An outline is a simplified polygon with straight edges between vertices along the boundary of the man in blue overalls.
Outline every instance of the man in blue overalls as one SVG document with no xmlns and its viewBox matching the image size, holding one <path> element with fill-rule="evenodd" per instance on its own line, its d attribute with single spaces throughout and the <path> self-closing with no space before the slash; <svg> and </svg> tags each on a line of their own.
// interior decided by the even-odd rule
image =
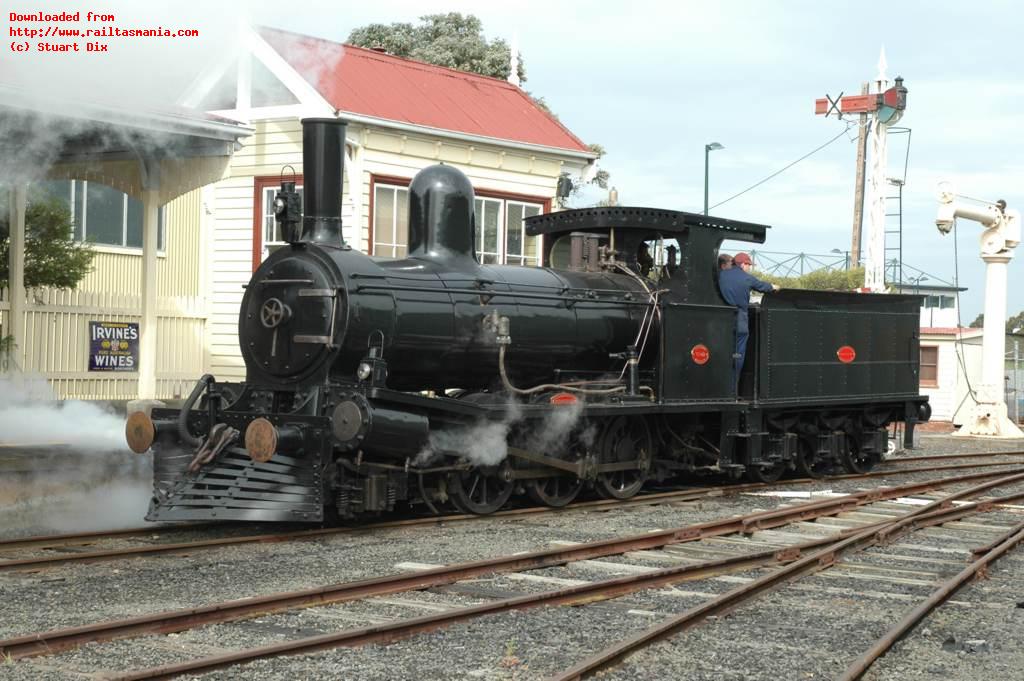
<svg viewBox="0 0 1024 681">
<path fill-rule="evenodd" d="M 733 257 L 733 267 L 719 272 L 719 285 L 722 296 L 727 303 L 737 308 L 736 343 L 734 370 L 734 388 L 738 388 L 739 377 L 744 363 L 746 346 L 749 335 L 748 314 L 749 299 L 751 290 L 766 292 L 777 291 L 781 287 L 760 280 L 749 273 L 752 268 L 752 260 L 746 252 L 740 252 Z"/>
</svg>

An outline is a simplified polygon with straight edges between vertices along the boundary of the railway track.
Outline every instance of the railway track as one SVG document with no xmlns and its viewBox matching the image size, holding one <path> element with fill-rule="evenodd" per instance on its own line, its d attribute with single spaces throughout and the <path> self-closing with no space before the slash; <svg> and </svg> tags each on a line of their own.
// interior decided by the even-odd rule
<svg viewBox="0 0 1024 681">
<path fill-rule="evenodd" d="M 217 525 L 198 525 L 125 529 L 117 531 L 28 537 L 0 541 L 0 572 L 37 570 L 60 565 L 90 563 L 165 555 L 186 554 L 239 545 L 312 540 L 353 533 L 421 526 L 435 526 L 439 523 L 478 521 L 482 519 L 619 508 L 635 505 L 688 502 L 731 494 L 771 489 L 780 485 L 821 483 L 820 479 L 800 478 L 771 483 L 740 483 L 639 495 L 627 500 L 596 500 L 576 502 L 565 508 L 532 507 L 508 509 L 485 516 L 466 514 L 418 517 L 357 526 L 307 528 L 283 532 L 221 537 L 182 542 L 148 543 L 144 545 L 91 551 L 53 553 L 23 557 L 10 557 L 10 551 L 48 551 L 65 547 L 91 546 L 102 541 L 137 538 L 159 538 L 167 532 L 181 529 L 192 531 Z M 907 466 L 903 463 L 917 459 L 925 461 L 947 458 L 975 458 L 979 456 L 1022 456 L 1024 452 L 1002 452 L 990 454 L 925 457 L 912 457 L 884 462 L 880 468 L 866 473 L 831 476 L 828 480 L 853 480 L 936 472 L 940 473 L 968 469 L 1000 468 L 1018 465 L 1015 461 L 950 464 L 925 466 Z"/>
<path fill-rule="evenodd" d="M 340 603 L 456 584 L 490 575 L 541 570 L 559 565 L 592 563 L 597 558 L 694 545 L 689 556 L 726 551 L 728 556 L 687 562 L 679 567 L 641 570 L 639 575 L 594 581 L 568 588 L 494 600 L 476 606 L 445 609 L 439 613 L 300 639 L 121 675 L 122 679 L 168 678 L 187 673 L 197 673 L 265 657 L 388 641 L 490 614 L 553 605 L 588 603 L 762 566 L 788 565 L 757 580 L 753 586 L 738 588 L 697 608 L 681 626 L 691 626 L 709 615 L 798 575 L 829 567 L 845 552 L 858 551 L 915 529 L 961 520 L 975 514 L 993 512 L 1005 504 L 1024 499 L 1024 491 L 973 502 L 953 503 L 1013 484 L 1024 490 L 1024 468 L 1010 473 L 980 473 L 873 490 L 642 535 L 437 568 L 321 588 L 274 595 L 30 635 L 0 642 L 0 655 L 13 659 L 54 653 L 86 643 L 157 633 L 175 632 L 199 626 L 229 622 L 292 609 Z M 636 650 L 632 648 L 609 651 L 565 673 L 564 678 L 581 678 Z M 969 483 L 973 485 L 936 499 L 892 503 L 907 496 Z M 771 528 L 814 525 L 812 536 L 770 534 Z M 842 525 L 815 522 L 853 511 L 859 519 Z M 647 640 L 635 637 L 631 645 L 642 645 Z"/>
</svg>

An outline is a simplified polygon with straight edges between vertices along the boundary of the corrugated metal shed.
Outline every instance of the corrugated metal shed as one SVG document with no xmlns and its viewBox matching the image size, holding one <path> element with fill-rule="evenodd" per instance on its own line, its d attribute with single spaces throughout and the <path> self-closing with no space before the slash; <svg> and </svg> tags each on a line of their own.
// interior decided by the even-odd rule
<svg viewBox="0 0 1024 681">
<path fill-rule="evenodd" d="M 407 59 L 372 50 L 268 28 L 260 28 L 259 33 L 290 65 L 313 85 L 331 105 L 340 111 L 405 123 L 475 135 L 576 151 L 589 151 L 588 147 L 552 116 L 539 107 L 519 88 L 505 81 Z"/>
</svg>

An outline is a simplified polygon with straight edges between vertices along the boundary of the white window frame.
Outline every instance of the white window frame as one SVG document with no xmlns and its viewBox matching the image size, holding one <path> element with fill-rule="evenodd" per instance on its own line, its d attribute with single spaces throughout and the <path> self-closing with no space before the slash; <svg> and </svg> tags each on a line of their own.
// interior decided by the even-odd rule
<svg viewBox="0 0 1024 681">
<path fill-rule="evenodd" d="M 405 257 L 408 252 L 408 243 L 400 244 L 396 240 L 398 216 L 399 192 L 404 193 L 404 200 L 408 200 L 408 187 L 385 182 L 374 182 L 373 187 L 373 213 L 371 217 L 373 224 L 373 242 L 370 247 L 371 253 L 375 256 L 391 258 L 398 258 Z M 377 221 L 377 212 L 379 207 L 377 192 L 382 189 L 391 190 L 393 196 L 391 220 L 392 241 L 383 241 L 379 239 L 380 231 Z M 405 253 L 400 255 L 397 250 L 404 247 Z"/>
<path fill-rule="evenodd" d="M 477 196 L 476 201 L 480 202 L 483 210 L 476 213 L 478 239 L 476 245 L 477 257 L 481 264 L 504 264 L 506 260 L 506 249 L 504 219 L 505 221 L 505 203 L 502 199 L 484 196 Z M 483 227 L 488 203 L 497 203 L 497 217 L 496 252 L 486 251 L 484 247 L 486 235 Z M 494 256 L 495 262 L 485 262 L 485 256 Z"/>
<path fill-rule="evenodd" d="M 474 244 L 478 260 L 483 264 L 508 264 L 508 205 L 522 205 L 525 219 L 528 208 L 535 208 L 538 214 L 543 214 L 545 207 L 544 202 L 479 194 L 474 198 L 485 209 L 476 213 L 477 229 L 477 236 Z M 408 200 L 408 187 L 383 180 L 373 182 L 373 210 L 371 215 L 372 235 L 371 253 L 377 256 L 395 258 L 406 257 L 408 245 L 404 243 L 406 254 L 398 254 L 397 249 L 404 245 L 381 240 L 381 227 L 376 223 L 379 206 L 378 189 L 392 190 L 394 200 L 392 205 L 391 222 L 393 228 L 397 226 L 399 200 Z M 542 260 L 542 237 L 535 237 L 534 252 L 530 253 L 526 252 L 525 223 L 521 228 L 521 241 L 524 253 L 511 254 L 513 258 L 523 258 L 524 262 L 511 264 L 530 266 L 538 266 Z M 489 207 L 497 212 L 497 238 L 496 251 L 485 251 L 484 215 Z M 493 263 L 485 262 L 488 257 L 493 258 Z M 391 231 L 394 240 L 395 231 Z"/>
<path fill-rule="evenodd" d="M 281 190 L 279 186 L 268 185 L 263 187 L 260 203 L 261 229 L 261 262 L 267 258 L 272 249 L 286 245 L 287 241 L 272 241 L 267 238 L 272 235 L 276 228 L 276 221 L 274 220 L 273 203 L 277 193 Z M 304 184 L 296 184 L 296 189 L 304 199 Z M 270 221 L 268 228 L 268 217 Z"/>
<path fill-rule="evenodd" d="M 122 203 L 121 212 L 122 232 L 120 244 L 112 244 L 104 242 L 88 242 L 88 180 L 68 180 L 69 186 L 70 211 L 72 220 L 70 238 L 78 243 L 87 243 L 99 251 L 124 252 L 134 254 L 142 254 L 144 247 L 127 245 L 128 227 L 128 195 L 122 192 Z M 157 254 L 166 256 L 166 204 L 159 207 L 158 212 L 158 225 Z M 83 195 L 82 193 L 81 239 L 77 239 L 74 232 L 78 209 L 76 189 L 78 182 L 82 183 Z M 101 185 L 117 191 L 119 190 L 108 185 Z"/>
<path fill-rule="evenodd" d="M 528 254 L 526 246 L 528 237 L 525 231 L 525 217 L 532 217 L 527 215 L 527 208 L 537 208 L 537 215 L 543 213 L 544 208 L 543 204 L 513 199 L 503 199 L 502 213 L 504 218 L 501 223 L 504 228 L 504 238 L 499 241 L 504 252 L 501 262 L 508 265 L 508 257 L 522 258 L 523 262 L 514 264 L 525 266 L 538 266 L 541 260 L 541 237 L 534 237 L 534 254 Z M 522 252 L 510 256 L 508 252 L 508 208 L 511 204 L 523 207 L 523 223 L 520 229 L 520 242 L 522 246 Z"/>
</svg>

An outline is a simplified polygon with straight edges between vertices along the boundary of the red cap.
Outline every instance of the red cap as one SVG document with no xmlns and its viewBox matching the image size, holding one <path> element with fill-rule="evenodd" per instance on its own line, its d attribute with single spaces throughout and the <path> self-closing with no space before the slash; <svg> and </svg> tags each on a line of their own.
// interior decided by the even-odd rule
<svg viewBox="0 0 1024 681">
<path fill-rule="evenodd" d="M 750 256 L 746 252 L 741 252 L 736 254 L 733 258 L 733 263 L 737 265 L 750 264 L 752 265 L 752 261 Z"/>
</svg>

